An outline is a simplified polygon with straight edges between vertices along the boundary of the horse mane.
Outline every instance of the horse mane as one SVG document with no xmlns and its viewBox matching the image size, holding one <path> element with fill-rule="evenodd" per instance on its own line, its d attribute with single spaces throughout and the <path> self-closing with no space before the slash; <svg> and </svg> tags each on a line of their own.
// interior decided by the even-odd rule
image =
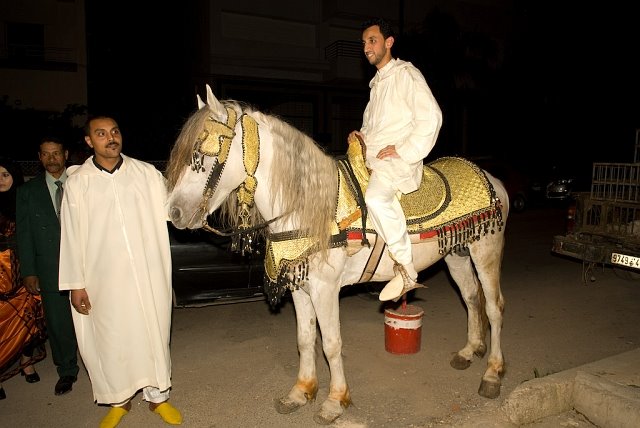
<svg viewBox="0 0 640 428">
<path fill-rule="evenodd" d="M 204 126 L 205 121 L 209 115 L 208 109 L 204 108 L 198 110 L 189 117 L 183 126 L 171 150 L 165 173 L 168 191 L 172 191 L 179 180 L 191 163 L 195 145 Z"/>
<path fill-rule="evenodd" d="M 331 224 L 334 220 L 337 202 L 337 171 L 334 159 L 330 156 L 310 137 L 277 116 L 259 112 L 248 105 L 232 100 L 222 100 L 223 105 L 233 108 L 257 119 L 261 127 L 261 133 L 271 132 L 274 153 L 270 176 L 272 186 L 271 193 L 271 204 L 280 204 L 290 224 L 294 224 L 300 236 L 318 237 L 318 251 L 326 251 L 330 246 Z M 210 113 L 207 108 L 202 108 L 191 115 L 185 123 L 171 151 L 165 174 L 169 191 L 173 189 L 184 172 L 190 165 L 197 140 Z M 238 224 L 237 191 L 233 191 L 220 208 L 220 218 L 228 227 L 237 228 Z M 263 220 L 254 205 L 250 210 L 250 216 L 254 221 L 254 226 Z M 265 184 L 258 182 L 258 187 Z"/>
<path fill-rule="evenodd" d="M 273 115 L 266 115 L 265 119 L 269 125 L 273 141 L 274 156 L 271 171 L 271 179 L 273 184 L 272 203 L 280 203 L 284 213 L 291 213 L 291 219 L 297 226 L 301 236 L 318 237 L 318 251 L 326 251 L 330 245 L 331 223 L 335 221 L 335 215 L 337 203 L 338 177 L 335 160 L 330 156 L 310 137 L 293 126 Z"/>
</svg>

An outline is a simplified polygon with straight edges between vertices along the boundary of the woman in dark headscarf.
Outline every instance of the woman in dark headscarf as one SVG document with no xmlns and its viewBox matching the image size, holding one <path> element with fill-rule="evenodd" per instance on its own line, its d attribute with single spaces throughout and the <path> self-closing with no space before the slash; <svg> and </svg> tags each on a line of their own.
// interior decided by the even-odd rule
<svg viewBox="0 0 640 428">
<path fill-rule="evenodd" d="M 15 222 L 16 198 L 17 187 L 24 183 L 24 178 L 22 170 L 17 163 L 10 159 L 0 157 L 0 167 L 2 168 L 0 174 L 0 214 Z"/>
<path fill-rule="evenodd" d="M 7 398 L 1 382 L 19 373 L 30 383 L 38 382 L 40 378 L 32 365 L 45 358 L 44 341 L 46 339 L 42 306 L 39 297 L 29 293 L 21 283 L 16 247 L 15 231 L 16 209 L 16 188 L 24 182 L 22 170 L 17 163 L 7 158 L 0 158 L 0 399 Z"/>
</svg>

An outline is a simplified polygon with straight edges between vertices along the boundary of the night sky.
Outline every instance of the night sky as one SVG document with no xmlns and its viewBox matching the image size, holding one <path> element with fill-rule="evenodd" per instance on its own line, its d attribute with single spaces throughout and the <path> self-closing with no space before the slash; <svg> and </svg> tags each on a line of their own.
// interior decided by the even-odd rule
<svg viewBox="0 0 640 428">
<path fill-rule="evenodd" d="M 581 2 L 519 1 L 513 13 L 514 32 L 510 33 L 504 66 L 488 75 L 478 99 L 488 107 L 476 106 L 485 113 L 475 118 L 479 132 L 475 145 L 488 153 L 506 152 L 510 158 L 521 156 L 521 161 L 544 159 L 549 163 L 562 163 L 589 173 L 592 161 L 633 162 L 635 129 L 640 126 L 638 50 L 636 23 L 631 9 L 609 2 L 587 7 Z M 89 64 L 89 111 L 112 112 L 119 120 L 127 141 L 144 142 L 126 150 L 129 154 L 150 159 L 164 159 L 168 153 L 167 140 L 173 141 L 183 123 L 195 107 L 190 79 L 190 58 L 194 35 L 189 25 L 191 12 L 179 6 L 141 12 L 118 7 L 115 3 L 106 8 L 87 1 Z M 441 104 L 445 105 L 458 95 L 437 87 L 437 79 L 447 80 L 446 59 L 430 54 L 437 51 L 417 46 L 409 54 L 430 64 L 433 80 L 425 73 Z"/>
<path fill-rule="evenodd" d="M 150 160 L 159 160 L 168 158 L 169 146 L 175 139 L 183 123 L 195 107 L 195 102 L 190 85 L 189 67 L 193 34 L 186 24 L 189 11 L 178 6 L 166 5 L 155 9 L 131 8 L 123 2 L 99 2 L 87 1 L 87 12 L 88 79 L 89 109 L 90 114 L 108 114 L 117 119 L 125 137 L 126 154 Z"/>
</svg>

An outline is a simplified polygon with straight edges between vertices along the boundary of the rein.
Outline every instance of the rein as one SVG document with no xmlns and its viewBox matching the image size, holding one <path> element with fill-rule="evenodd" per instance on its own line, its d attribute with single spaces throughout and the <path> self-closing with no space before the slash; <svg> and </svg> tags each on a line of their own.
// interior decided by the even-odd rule
<svg viewBox="0 0 640 428">
<path fill-rule="evenodd" d="M 202 227 L 206 231 L 214 233 L 220 236 L 226 236 L 226 237 L 239 235 L 259 230 L 266 227 L 270 224 L 278 220 L 285 215 L 281 215 L 269 220 L 261 223 L 255 226 L 249 227 L 245 229 L 235 229 L 231 228 L 224 230 L 220 230 L 210 226 L 206 221 Z"/>
</svg>

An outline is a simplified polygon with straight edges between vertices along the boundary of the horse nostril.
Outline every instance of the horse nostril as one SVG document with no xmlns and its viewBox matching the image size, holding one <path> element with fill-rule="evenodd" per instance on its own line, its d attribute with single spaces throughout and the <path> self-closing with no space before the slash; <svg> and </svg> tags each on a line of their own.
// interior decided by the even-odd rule
<svg viewBox="0 0 640 428">
<path fill-rule="evenodd" d="M 180 219 L 181 215 L 181 211 L 179 207 L 174 206 L 170 208 L 170 220 L 173 222 L 175 222 Z"/>
</svg>

